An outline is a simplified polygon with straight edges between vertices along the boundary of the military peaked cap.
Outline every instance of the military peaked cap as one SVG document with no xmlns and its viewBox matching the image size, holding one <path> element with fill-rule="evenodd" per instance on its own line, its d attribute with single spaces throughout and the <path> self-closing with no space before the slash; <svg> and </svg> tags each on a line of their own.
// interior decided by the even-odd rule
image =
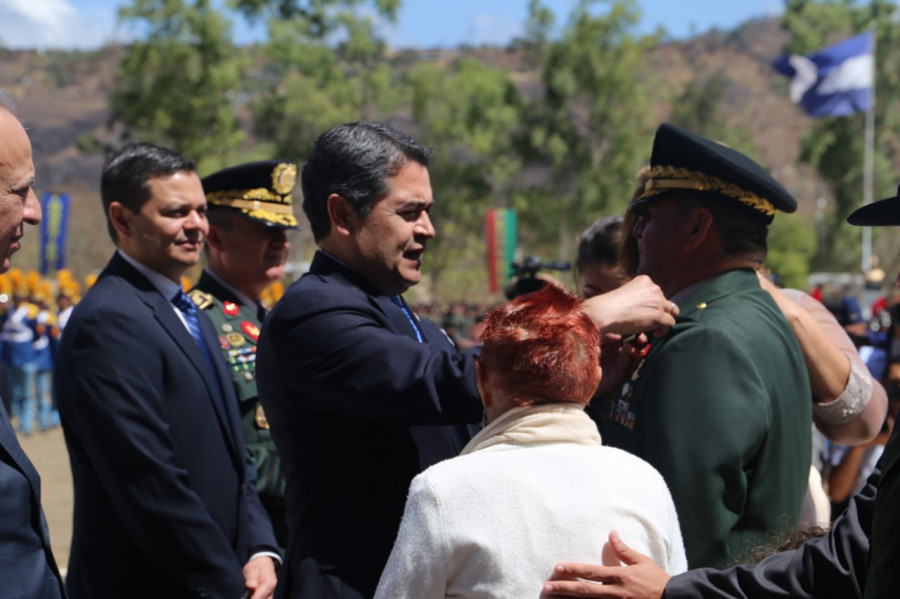
<svg viewBox="0 0 900 599">
<path fill-rule="evenodd" d="M 859 208 L 849 215 L 847 220 L 851 225 L 868 226 L 891 226 L 900 225 L 900 187 L 898 187 L 898 195 L 872 203 Z"/>
<path fill-rule="evenodd" d="M 298 222 L 293 212 L 291 195 L 296 183 L 298 172 L 297 165 L 289 161 L 270 160 L 248 163 L 224 169 L 204 177 L 201 181 L 210 209 L 227 208 L 238 211 L 248 219 L 276 228 L 291 229 L 298 229 Z"/>
<path fill-rule="evenodd" d="M 679 190 L 692 190 L 718 196 L 725 201 L 735 201 L 753 210 L 771 223 L 775 211 L 794 212 L 797 207 L 796 200 L 764 169 L 745 155 L 725 145 L 699 136 L 671 124 L 665 122 L 657 130 L 652 151 L 650 176 L 641 195 L 631 204 L 632 209 L 661 198 L 668 192 Z"/>
</svg>

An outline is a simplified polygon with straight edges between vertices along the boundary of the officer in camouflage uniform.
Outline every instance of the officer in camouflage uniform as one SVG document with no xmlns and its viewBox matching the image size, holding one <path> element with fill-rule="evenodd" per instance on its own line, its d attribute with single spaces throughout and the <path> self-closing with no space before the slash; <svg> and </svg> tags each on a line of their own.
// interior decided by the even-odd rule
<svg viewBox="0 0 900 599">
<path fill-rule="evenodd" d="M 282 277 L 289 247 L 286 231 L 299 228 L 292 210 L 292 193 L 297 177 L 297 165 L 284 161 L 262 161 L 232 167 L 207 176 L 202 181 L 208 204 L 209 233 L 206 245 L 208 264 L 189 296 L 209 316 L 216 328 L 221 348 L 233 376 L 239 402 L 247 450 L 258 471 L 258 494 L 271 519 L 280 546 L 286 546 L 287 530 L 284 515 L 284 483 L 280 462 L 258 394 L 255 375 L 256 344 L 265 311 L 259 300 L 264 289 Z"/>
</svg>

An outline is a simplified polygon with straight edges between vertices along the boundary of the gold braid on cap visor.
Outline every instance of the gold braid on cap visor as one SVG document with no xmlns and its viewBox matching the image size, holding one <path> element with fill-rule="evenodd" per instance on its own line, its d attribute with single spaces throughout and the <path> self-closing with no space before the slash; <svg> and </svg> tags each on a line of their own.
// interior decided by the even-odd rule
<svg viewBox="0 0 900 599">
<path fill-rule="evenodd" d="M 768 216 L 774 216 L 775 208 L 772 202 L 734 184 L 700 172 L 678 167 L 666 166 L 654 166 L 650 171 L 650 178 L 645 184 L 644 190 L 638 199 L 651 197 L 672 189 L 688 189 L 702 191 L 712 191 L 737 200 L 749 207 Z"/>
</svg>

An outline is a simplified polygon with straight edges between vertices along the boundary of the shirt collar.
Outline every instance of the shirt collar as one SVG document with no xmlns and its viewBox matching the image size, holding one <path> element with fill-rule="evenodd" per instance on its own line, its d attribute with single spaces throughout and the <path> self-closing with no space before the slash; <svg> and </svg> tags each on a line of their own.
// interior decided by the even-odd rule
<svg viewBox="0 0 900 599">
<path fill-rule="evenodd" d="M 142 264 L 119 249 L 117 249 L 117 253 L 127 262 L 131 265 L 147 278 L 151 283 L 167 300 L 171 301 L 178 291 L 183 291 L 182 286 L 163 275 Z"/>
</svg>

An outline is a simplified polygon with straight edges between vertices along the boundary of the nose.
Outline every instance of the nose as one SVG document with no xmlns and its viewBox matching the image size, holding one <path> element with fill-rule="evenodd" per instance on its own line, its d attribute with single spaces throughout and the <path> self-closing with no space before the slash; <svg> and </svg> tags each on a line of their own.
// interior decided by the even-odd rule
<svg viewBox="0 0 900 599">
<path fill-rule="evenodd" d="M 23 215 L 23 220 L 31 225 L 36 225 L 41 222 L 42 214 L 41 206 L 33 189 L 29 188 L 25 200 Z"/>
<path fill-rule="evenodd" d="M 208 229 L 207 218 L 204 212 L 197 210 L 191 210 L 186 219 L 185 220 L 185 229 L 195 230 L 199 229 L 205 232 Z"/>
<path fill-rule="evenodd" d="M 424 237 L 429 239 L 435 237 L 435 231 L 428 212 L 422 211 L 421 215 L 416 224 L 415 232 L 416 236 Z"/>
</svg>

